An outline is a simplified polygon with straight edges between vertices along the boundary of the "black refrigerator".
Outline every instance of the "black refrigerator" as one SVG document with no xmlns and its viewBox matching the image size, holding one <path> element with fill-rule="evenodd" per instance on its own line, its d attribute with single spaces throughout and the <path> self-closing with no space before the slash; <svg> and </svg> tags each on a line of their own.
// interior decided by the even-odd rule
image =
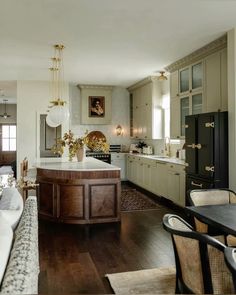
<svg viewBox="0 0 236 295">
<path fill-rule="evenodd" d="M 186 162 L 186 192 L 191 189 L 218 188 L 228 188 L 228 112 L 215 112 L 213 113 L 207 113 L 196 115 L 191 115 L 185 117 Z"/>
</svg>

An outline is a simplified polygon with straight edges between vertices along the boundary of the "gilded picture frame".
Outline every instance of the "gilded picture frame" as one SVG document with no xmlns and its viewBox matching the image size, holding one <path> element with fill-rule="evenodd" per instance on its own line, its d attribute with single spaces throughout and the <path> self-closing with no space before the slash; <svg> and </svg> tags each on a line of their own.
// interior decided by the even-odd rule
<svg viewBox="0 0 236 295">
<path fill-rule="evenodd" d="M 104 118 L 105 116 L 105 96 L 89 96 L 88 99 L 88 116 L 94 118 Z"/>
</svg>

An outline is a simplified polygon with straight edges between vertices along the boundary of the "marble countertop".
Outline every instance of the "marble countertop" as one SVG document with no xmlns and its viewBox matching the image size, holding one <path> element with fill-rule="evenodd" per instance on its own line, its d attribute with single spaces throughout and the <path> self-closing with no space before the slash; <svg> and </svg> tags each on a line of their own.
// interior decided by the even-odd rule
<svg viewBox="0 0 236 295">
<path fill-rule="evenodd" d="M 144 158 L 149 159 L 160 161 L 163 161 L 164 162 L 176 164 L 183 165 L 185 166 L 186 165 L 185 160 L 182 160 L 178 158 L 166 157 L 159 155 L 161 156 L 157 155 L 148 155 L 132 153 L 129 153 L 129 155 L 133 156 L 140 157 Z"/>
<path fill-rule="evenodd" d="M 72 161 L 73 162 L 65 161 L 65 159 L 57 159 L 57 161 L 49 161 L 43 160 L 36 162 L 34 166 L 37 168 L 44 169 L 54 170 L 73 171 L 105 171 L 109 170 L 113 171 L 116 170 L 120 170 L 120 168 L 110 164 L 101 161 L 91 157 L 86 157 L 82 162 Z"/>
</svg>

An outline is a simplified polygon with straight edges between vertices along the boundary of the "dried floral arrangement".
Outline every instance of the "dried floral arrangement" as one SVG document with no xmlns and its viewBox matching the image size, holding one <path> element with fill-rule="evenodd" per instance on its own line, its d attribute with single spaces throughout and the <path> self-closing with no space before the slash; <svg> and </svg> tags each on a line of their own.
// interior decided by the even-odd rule
<svg viewBox="0 0 236 295">
<path fill-rule="evenodd" d="M 87 136 L 86 138 L 87 133 L 88 132 L 86 132 L 84 137 L 75 138 L 74 135 L 70 129 L 69 132 L 64 134 L 63 138 L 57 140 L 55 145 L 52 148 L 52 150 L 55 154 L 62 155 L 64 152 L 65 147 L 68 146 L 69 154 L 69 161 L 72 161 L 72 159 L 76 154 L 78 150 L 84 147 L 85 144 L 86 146 L 87 140 Z"/>
<path fill-rule="evenodd" d="M 99 150 L 104 152 L 107 153 L 109 152 L 109 144 L 106 142 L 100 140 L 92 142 L 93 143 L 89 142 L 89 138 L 87 137 L 88 131 L 86 131 L 85 136 L 77 138 L 76 139 L 70 129 L 69 132 L 64 134 L 63 138 L 57 140 L 55 145 L 52 147 L 52 151 L 56 154 L 60 155 L 61 156 L 64 152 L 65 147 L 68 146 L 69 154 L 69 161 L 72 161 L 73 157 L 77 154 L 78 150 L 89 144 L 90 149 L 92 145 L 92 150 Z"/>
</svg>

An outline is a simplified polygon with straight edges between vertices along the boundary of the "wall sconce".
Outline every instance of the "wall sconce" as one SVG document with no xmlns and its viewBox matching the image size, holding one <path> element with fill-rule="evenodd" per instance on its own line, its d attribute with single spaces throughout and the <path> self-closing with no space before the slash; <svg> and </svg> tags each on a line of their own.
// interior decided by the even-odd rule
<svg viewBox="0 0 236 295">
<path fill-rule="evenodd" d="M 117 125 L 116 130 L 116 135 L 119 136 L 123 134 L 123 127 L 122 129 L 121 125 Z"/>
</svg>

